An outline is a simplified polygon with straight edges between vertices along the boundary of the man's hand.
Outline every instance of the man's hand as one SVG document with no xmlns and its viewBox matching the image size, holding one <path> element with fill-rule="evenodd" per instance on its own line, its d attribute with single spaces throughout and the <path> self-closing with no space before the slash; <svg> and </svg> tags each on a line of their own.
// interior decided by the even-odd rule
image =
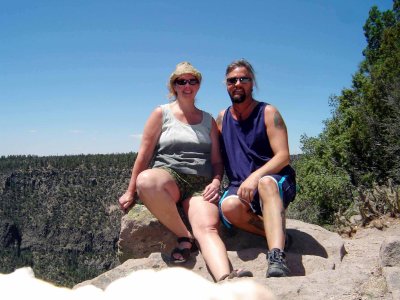
<svg viewBox="0 0 400 300">
<path fill-rule="evenodd" d="M 236 194 L 240 197 L 239 198 L 249 203 L 252 201 L 255 194 L 257 190 L 258 186 L 259 177 L 253 174 L 251 174 L 240 186 Z"/>
</svg>

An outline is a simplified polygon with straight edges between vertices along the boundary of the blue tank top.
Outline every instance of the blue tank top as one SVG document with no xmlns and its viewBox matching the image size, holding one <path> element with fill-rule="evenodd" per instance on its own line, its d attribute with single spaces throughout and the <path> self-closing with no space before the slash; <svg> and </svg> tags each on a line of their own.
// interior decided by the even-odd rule
<svg viewBox="0 0 400 300">
<path fill-rule="evenodd" d="M 246 120 L 240 121 L 235 120 L 230 112 L 230 106 L 225 112 L 222 123 L 222 127 L 221 148 L 225 166 L 225 170 L 231 186 L 239 186 L 251 173 L 259 168 L 269 161 L 273 157 L 273 153 L 265 128 L 264 113 L 265 107 L 269 103 L 259 102 Z M 289 174 L 293 174 L 294 170 L 288 165 L 278 173 L 284 175 Z"/>
</svg>

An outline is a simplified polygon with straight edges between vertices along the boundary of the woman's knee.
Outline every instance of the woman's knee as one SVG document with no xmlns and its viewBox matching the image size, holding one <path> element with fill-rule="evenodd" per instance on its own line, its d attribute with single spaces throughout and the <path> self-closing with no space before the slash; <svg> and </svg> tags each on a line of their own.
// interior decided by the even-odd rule
<svg viewBox="0 0 400 300">
<path fill-rule="evenodd" d="M 218 234 L 219 226 L 219 222 L 212 223 L 208 223 L 200 222 L 202 223 L 192 224 L 191 225 L 194 237 L 195 236 L 196 239 L 201 239 L 201 237 L 204 237 L 210 234 Z"/>
<path fill-rule="evenodd" d="M 218 232 L 218 230 L 220 223 L 218 211 L 217 209 L 216 212 L 209 213 L 203 214 L 199 213 L 194 216 L 189 216 L 189 221 L 191 225 L 193 232 L 195 236 L 204 235 L 209 233 L 213 233 Z"/>
<path fill-rule="evenodd" d="M 136 181 L 136 186 L 137 190 L 142 192 L 146 190 L 153 189 L 155 185 L 155 182 L 152 170 L 147 170 L 143 171 L 137 176 Z"/>
<path fill-rule="evenodd" d="M 149 169 L 144 171 L 139 174 L 136 180 L 136 189 L 140 199 L 145 202 L 153 198 L 164 198 L 167 196 L 172 197 L 173 201 L 176 202 L 180 199 L 180 192 L 178 187 L 174 180 L 169 173 L 163 170 L 159 169 Z"/>
</svg>

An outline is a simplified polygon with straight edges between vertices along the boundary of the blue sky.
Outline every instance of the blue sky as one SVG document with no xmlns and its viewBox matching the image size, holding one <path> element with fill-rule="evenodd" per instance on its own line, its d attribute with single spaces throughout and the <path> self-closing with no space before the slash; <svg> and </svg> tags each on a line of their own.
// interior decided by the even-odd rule
<svg viewBox="0 0 400 300">
<path fill-rule="evenodd" d="M 381 11 L 392 8 L 392 0 L 353 0 L 219 1 L 165 1 L 161 0 L 131 1 L 76 0 L 64 1 L 0 0 L 0 155 L 50 155 L 110 153 L 123 153 L 138 150 L 141 135 L 145 121 L 156 106 L 168 102 L 166 83 L 176 64 L 182 61 L 189 61 L 202 72 L 204 80 L 197 96 L 197 106 L 215 116 L 230 104 L 223 81 L 226 66 L 235 59 L 245 58 L 252 63 L 256 71 L 259 88 L 254 94 L 255 98 L 276 105 L 284 118 L 288 129 L 291 154 L 300 153 L 300 135 L 317 136 L 323 129 L 323 121 L 330 117 L 329 96 L 340 93 L 343 88 L 351 86 L 351 78 L 363 58 L 362 51 L 366 44 L 362 29 L 371 7 L 376 4 Z"/>
</svg>

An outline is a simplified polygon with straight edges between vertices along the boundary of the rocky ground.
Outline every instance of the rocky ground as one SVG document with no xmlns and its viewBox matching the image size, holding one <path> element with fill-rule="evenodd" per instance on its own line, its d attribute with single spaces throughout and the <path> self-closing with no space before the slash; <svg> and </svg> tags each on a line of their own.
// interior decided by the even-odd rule
<svg viewBox="0 0 400 300">
<path fill-rule="evenodd" d="M 292 271 L 292 276 L 285 278 L 264 278 L 267 265 L 265 258 L 265 241 L 261 238 L 241 232 L 229 233 L 222 233 L 227 246 L 230 259 L 234 268 L 244 268 L 254 273 L 252 280 L 268 288 L 280 299 L 400 299 L 400 220 L 387 218 L 379 221 L 366 228 L 358 228 L 356 233 L 351 237 L 343 237 L 315 225 L 309 224 L 294 220 L 288 220 L 288 232 L 292 235 L 293 243 L 287 254 L 289 265 Z M 117 279 L 125 276 L 133 271 L 144 269 L 152 269 L 159 270 L 170 267 L 168 260 L 169 247 L 174 246 L 174 237 L 170 234 L 150 216 L 142 217 L 146 214 L 142 211 L 140 217 L 132 215 L 123 217 L 120 237 L 121 257 L 123 261 L 120 266 L 93 279 L 80 284 L 75 287 L 91 284 L 103 289 Z M 213 281 L 199 252 L 184 267 Z M 146 227 L 148 235 L 141 233 Z M 145 250 L 151 248 L 151 255 Z M 126 259 L 130 256 L 135 258 Z"/>
<path fill-rule="evenodd" d="M 356 273 L 356 272 L 365 273 L 365 277 L 360 283 L 359 287 L 354 289 L 347 299 L 400 299 L 400 264 L 399 248 L 394 248 L 389 251 L 393 253 L 397 251 L 397 267 L 393 267 L 387 266 L 385 262 L 389 255 L 385 250 L 388 242 L 392 241 L 393 236 L 398 241 L 400 241 L 400 219 L 385 218 L 371 223 L 371 225 L 365 228 L 359 228 L 353 237 L 344 237 L 345 247 L 347 252 L 342 261 L 340 271 Z M 396 274 L 397 279 L 391 277 Z"/>
</svg>

